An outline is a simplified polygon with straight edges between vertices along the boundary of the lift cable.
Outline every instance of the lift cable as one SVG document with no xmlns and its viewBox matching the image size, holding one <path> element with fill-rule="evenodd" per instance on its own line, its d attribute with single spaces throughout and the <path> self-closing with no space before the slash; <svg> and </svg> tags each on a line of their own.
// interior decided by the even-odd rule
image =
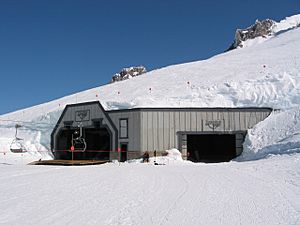
<svg viewBox="0 0 300 225">
<path fill-rule="evenodd" d="M 64 123 L 55 123 L 38 122 L 24 121 L 18 120 L 0 119 L 0 127 L 12 128 L 14 126 L 10 125 L 2 125 L 1 122 L 12 122 L 15 124 L 22 124 L 22 128 L 19 130 L 33 130 L 38 131 L 48 129 L 52 129 L 52 130 L 62 125 L 64 125 Z"/>
</svg>

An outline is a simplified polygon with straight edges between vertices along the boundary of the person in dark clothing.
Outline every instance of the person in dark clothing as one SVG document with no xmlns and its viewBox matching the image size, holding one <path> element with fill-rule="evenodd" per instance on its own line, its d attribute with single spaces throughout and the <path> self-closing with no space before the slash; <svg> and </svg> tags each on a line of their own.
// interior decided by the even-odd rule
<svg viewBox="0 0 300 225">
<path fill-rule="evenodd" d="M 143 161 L 141 162 L 146 163 L 144 162 L 149 162 L 149 153 L 147 150 L 143 155 L 142 157 Z"/>
</svg>

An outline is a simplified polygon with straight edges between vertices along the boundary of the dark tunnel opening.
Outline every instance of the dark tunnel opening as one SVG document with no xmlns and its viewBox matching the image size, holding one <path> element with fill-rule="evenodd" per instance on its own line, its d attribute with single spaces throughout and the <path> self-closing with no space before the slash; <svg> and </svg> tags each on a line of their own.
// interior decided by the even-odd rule
<svg viewBox="0 0 300 225">
<path fill-rule="evenodd" d="M 229 161 L 236 157 L 236 139 L 235 134 L 194 134 L 192 135 L 187 135 L 187 148 L 188 160 L 195 162 L 204 162 L 208 163 L 219 162 L 224 162 Z"/>
<path fill-rule="evenodd" d="M 86 151 L 77 150 L 76 147 L 73 153 L 73 160 L 109 160 L 110 153 L 111 147 L 111 136 L 107 128 L 100 127 L 102 128 L 83 128 L 83 133 L 82 137 L 83 137 L 86 143 Z M 57 145 L 55 151 L 55 159 L 70 160 L 72 159 L 72 153 L 70 150 L 72 146 L 72 136 L 76 130 L 71 128 L 69 129 L 63 129 L 57 134 L 56 141 Z"/>
</svg>

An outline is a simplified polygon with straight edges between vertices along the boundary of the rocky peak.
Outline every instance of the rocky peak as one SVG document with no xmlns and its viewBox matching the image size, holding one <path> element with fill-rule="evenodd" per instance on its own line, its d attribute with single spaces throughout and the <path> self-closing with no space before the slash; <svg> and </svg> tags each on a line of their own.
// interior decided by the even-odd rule
<svg viewBox="0 0 300 225">
<path fill-rule="evenodd" d="M 139 66 L 135 67 L 123 68 L 120 72 L 113 75 L 111 80 L 110 83 L 111 83 L 124 80 L 129 79 L 133 77 L 135 77 L 147 72 L 146 68 L 143 66 Z"/>
<path fill-rule="evenodd" d="M 249 27 L 245 29 L 237 29 L 235 35 L 235 39 L 233 43 L 229 48 L 228 50 L 230 50 L 234 49 L 238 47 L 243 47 L 243 42 L 247 40 L 256 38 L 257 37 L 265 37 L 272 34 L 272 29 L 276 22 L 270 19 L 265 19 L 267 20 L 260 20 L 262 21 L 256 20 L 255 24 L 254 24 Z"/>
</svg>

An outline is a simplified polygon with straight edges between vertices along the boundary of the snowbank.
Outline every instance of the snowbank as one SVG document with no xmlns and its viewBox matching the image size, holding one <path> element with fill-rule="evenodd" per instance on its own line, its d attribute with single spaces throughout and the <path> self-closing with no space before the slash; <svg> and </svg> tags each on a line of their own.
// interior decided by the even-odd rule
<svg viewBox="0 0 300 225">
<path fill-rule="evenodd" d="M 167 154 L 166 156 L 152 157 L 150 158 L 150 162 L 153 163 L 164 165 L 167 165 L 171 163 L 180 163 L 184 162 L 182 158 L 181 152 L 178 150 L 174 148 L 175 149 L 166 150 Z"/>
<path fill-rule="evenodd" d="M 258 124 L 252 129 L 249 131 L 244 144 L 244 150 L 241 156 L 235 160 L 240 161 L 254 160 L 264 158 L 270 155 L 278 155 L 285 154 L 300 153 L 300 107 L 296 107 L 291 109 L 282 111 L 274 112 L 265 120 Z"/>
<path fill-rule="evenodd" d="M 294 15 L 286 18 L 277 23 L 273 29 L 273 30 L 275 33 L 291 29 L 296 27 L 300 25 L 300 14 L 296 15 Z"/>
<path fill-rule="evenodd" d="M 178 161 L 182 161 L 183 159 L 182 160 L 182 155 L 180 151 L 178 149 L 172 148 L 174 149 L 166 150 L 167 154 L 167 157 L 172 160 Z"/>
<path fill-rule="evenodd" d="M 181 152 L 177 149 L 173 148 L 174 149 L 166 150 L 167 155 L 163 156 L 151 157 L 150 156 L 149 161 L 151 164 L 164 165 L 174 164 L 186 162 L 187 161 L 183 161 Z M 131 160 L 126 161 L 129 163 L 142 163 L 142 159 L 135 159 Z"/>
</svg>

